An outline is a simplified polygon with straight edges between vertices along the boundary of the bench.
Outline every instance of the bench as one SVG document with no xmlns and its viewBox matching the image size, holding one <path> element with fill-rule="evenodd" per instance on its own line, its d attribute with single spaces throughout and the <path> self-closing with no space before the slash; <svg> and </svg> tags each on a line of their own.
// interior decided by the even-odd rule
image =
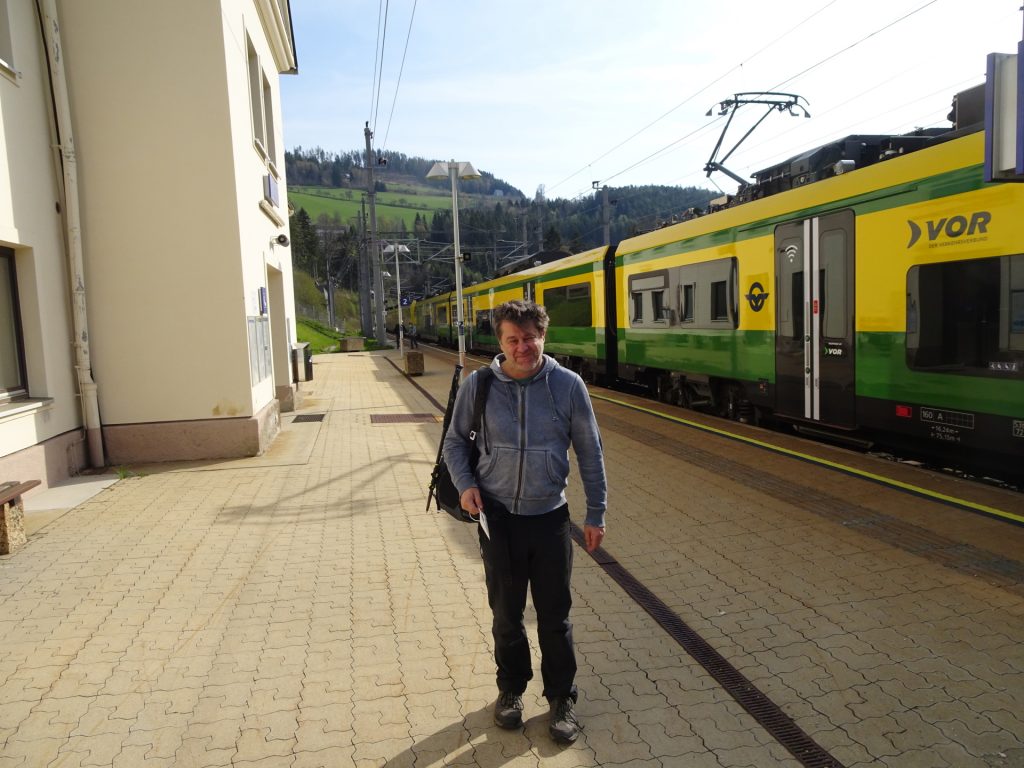
<svg viewBox="0 0 1024 768">
<path fill-rule="evenodd" d="M 21 495 L 41 484 L 38 479 L 24 482 L 14 481 L 0 484 L 0 555 L 12 554 L 27 543 L 27 538 L 24 526 L 24 510 Z"/>
</svg>

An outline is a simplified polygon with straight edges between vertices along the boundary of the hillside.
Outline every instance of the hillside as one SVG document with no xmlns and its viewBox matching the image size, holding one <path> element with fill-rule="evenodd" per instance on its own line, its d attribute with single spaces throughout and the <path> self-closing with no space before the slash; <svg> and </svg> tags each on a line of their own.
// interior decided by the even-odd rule
<svg viewBox="0 0 1024 768">
<path fill-rule="evenodd" d="M 471 258 L 463 267 L 466 284 L 493 276 L 500 267 L 534 252 L 563 250 L 576 253 L 601 245 L 604 235 L 600 198 L 531 200 L 507 183 L 481 169 L 482 179 L 459 183 L 460 246 Z M 367 193 L 361 152 L 329 154 L 320 149 L 304 151 L 300 148 L 286 154 L 289 204 L 296 210 L 291 220 L 294 264 L 320 286 L 328 264 L 335 287 L 358 290 L 358 254 L 363 237 L 359 226 Z M 451 247 L 454 237 L 449 183 L 445 180 L 428 182 L 424 179 L 433 161 L 386 152 L 374 173 L 377 227 L 380 240 L 407 243 L 411 254 L 401 268 L 404 295 L 423 295 L 452 285 Z M 611 243 L 662 226 L 691 209 L 702 209 L 719 193 L 704 189 L 652 185 L 609 188 Z"/>
</svg>

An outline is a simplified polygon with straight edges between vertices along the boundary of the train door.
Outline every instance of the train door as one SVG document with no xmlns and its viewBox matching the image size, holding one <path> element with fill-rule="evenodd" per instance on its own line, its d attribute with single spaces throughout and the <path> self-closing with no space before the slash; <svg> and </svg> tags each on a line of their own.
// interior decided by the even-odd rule
<svg viewBox="0 0 1024 768">
<path fill-rule="evenodd" d="M 776 266 L 776 409 L 779 414 L 846 428 L 856 427 L 855 391 L 854 304 L 854 215 L 851 210 L 779 225 L 775 232 Z M 807 280 L 805 275 L 817 275 L 818 280 Z"/>
<path fill-rule="evenodd" d="M 523 288 L 523 300 L 529 302 L 536 302 L 536 280 L 531 280 L 524 283 Z"/>
</svg>

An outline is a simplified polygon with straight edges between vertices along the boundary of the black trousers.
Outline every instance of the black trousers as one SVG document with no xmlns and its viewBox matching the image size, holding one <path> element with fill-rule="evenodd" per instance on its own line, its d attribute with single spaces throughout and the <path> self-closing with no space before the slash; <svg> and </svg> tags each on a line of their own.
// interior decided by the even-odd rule
<svg viewBox="0 0 1024 768">
<path fill-rule="evenodd" d="M 571 606 L 570 582 L 573 554 L 568 507 L 564 506 L 547 514 L 536 516 L 488 515 L 491 538 L 479 531 L 489 602 L 493 616 L 492 630 L 497 668 L 497 685 L 500 691 L 522 694 L 533 675 L 529 645 L 524 620 L 527 590 L 529 586 L 537 617 L 542 677 L 544 685 L 543 695 L 549 699 L 577 695 L 574 680 L 577 669 L 569 614 Z"/>
</svg>

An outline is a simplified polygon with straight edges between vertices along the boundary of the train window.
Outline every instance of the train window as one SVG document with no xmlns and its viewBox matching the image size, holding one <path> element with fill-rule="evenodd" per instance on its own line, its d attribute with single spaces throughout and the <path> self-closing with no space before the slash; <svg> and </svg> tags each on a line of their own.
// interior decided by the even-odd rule
<svg viewBox="0 0 1024 768">
<path fill-rule="evenodd" d="M 843 339 L 847 338 L 848 320 L 846 277 L 847 273 L 846 254 L 846 234 L 844 230 L 839 229 L 828 231 L 822 234 L 820 240 L 819 271 L 819 305 L 822 320 L 821 331 L 824 337 Z"/>
<path fill-rule="evenodd" d="M 652 316 L 656 319 L 666 319 L 666 311 L 667 309 L 664 304 L 664 290 L 651 291 L 652 307 Z"/>
<path fill-rule="evenodd" d="M 663 326 L 672 321 L 672 308 L 666 302 L 666 296 L 669 285 L 669 274 L 667 270 L 660 270 L 655 272 L 633 275 L 629 278 L 630 291 L 633 307 L 631 326 L 649 326 L 654 327 Z"/>
<path fill-rule="evenodd" d="M 907 363 L 913 369 L 991 376 L 1024 376 L 1024 254 L 917 266 L 908 270 L 907 287 L 906 330 Z"/>
<path fill-rule="evenodd" d="M 631 293 L 633 308 L 632 317 L 631 319 L 633 323 L 643 322 L 643 295 L 639 292 Z"/>
<path fill-rule="evenodd" d="M 542 295 L 544 305 L 549 317 L 551 326 L 574 327 L 590 327 L 592 323 L 591 291 L 589 283 L 581 283 L 572 285 L 544 289 Z"/>
<path fill-rule="evenodd" d="M 727 281 L 716 281 L 711 283 L 710 289 L 711 321 L 728 321 L 729 315 L 727 297 Z"/>
<path fill-rule="evenodd" d="M 677 297 L 679 302 L 678 311 L 679 322 L 687 324 L 692 328 L 720 329 L 724 326 L 736 328 L 738 313 L 736 309 L 737 295 L 736 258 L 728 257 L 677 267 L 670 271 L 672 290 L 668 295 Z M 673 308 L 668 308 L 666 317 L 671 321 Z"/>
<path fill-rule="evenodd" d="M 437 306 L 437 321 L 438 325 L 448 325 L 448 314 L 446 306 Z"/>
<path fill-rule="evenodd" d="M 690 323 L 694 322 L 695 316 L 695 283 L 681 285 L 681 309 L 680 316 L 681 322 Z"/>
<path fill-rule="evenodd" d="M 494 335 L 492 329 L 491 314 L 490 310 L 479 310 L 476 314 L 476 332 L 483 335 Z"/>
</svg>

